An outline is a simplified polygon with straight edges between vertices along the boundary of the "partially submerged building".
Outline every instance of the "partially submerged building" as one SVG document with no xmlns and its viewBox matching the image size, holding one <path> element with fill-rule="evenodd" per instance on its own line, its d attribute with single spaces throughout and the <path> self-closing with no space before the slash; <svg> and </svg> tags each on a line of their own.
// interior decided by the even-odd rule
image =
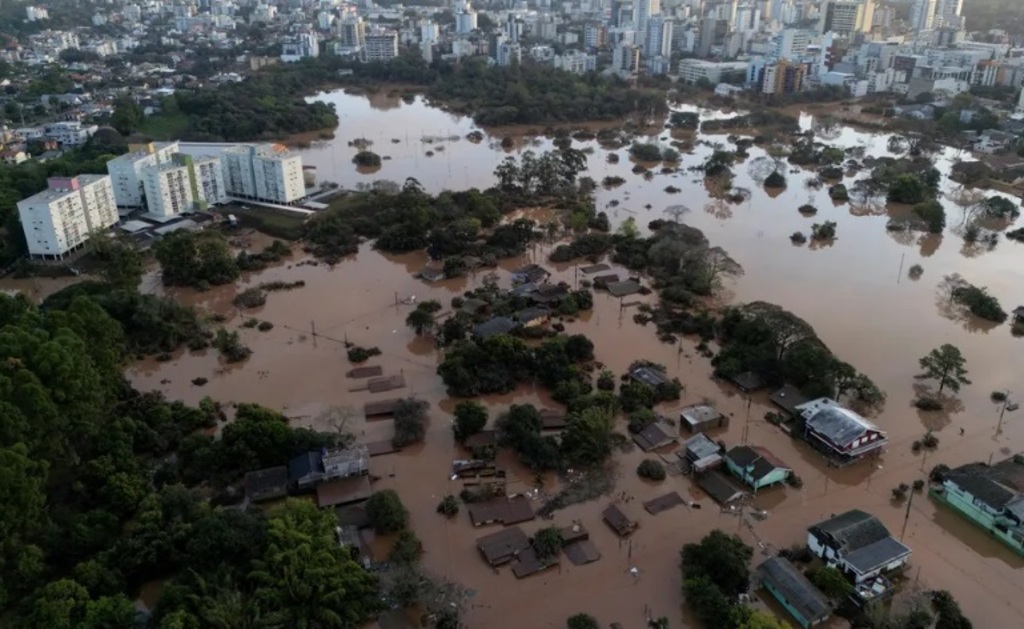
<svg viewBox="0 0 1024 629">
<path fill-rule="evenodd" d="M 943 475 L 941 488 L 932 491 L 932 495 L 983 528 L 1019 554 L 1024 554 L 1024 459 L 1019 454 L 992 465 L 981 463 L 971 463 L 956 468 Z"/>
<path fill-rule="evenodd" d="M 603 520 L 615 533 L 621 537 L 625 537 L 633 533 L 638 528 L 639 523 L 628 516 L 617 505 L 613 504 L 607 507 L 602 513 Z"/>
<path fill-rule="evenodd" d="M 722 448 L 716 443 L 702 433 L 698 433 L 684 443 L 682 454 L 686 461 L 690 470 L 697 475 L 721 465 L 723 460 L 721 453 Z"/>
<path fill-rule="evenodd" d="M 717 428 L 729 427 L 729 418 L 716 409 L 707 405 L 696 405 L 683 409 L 680 413 L 680 424 L 685 427 L 692 433 L 699 433 L 708 431 Z"/>
<path fill-rule="evenodd" d="M 758 568 L 762 586 L 778 601 L 801 627 L 805 629 L 825 622 L 830 616 L 831 608 L 825 596 L 791 563 L 783 557 L 772 557 L 761 564 Z"/>
<path fill-rule="evenodd" d="M 892 537 L 887 529 L 878 518 L 861 510 L 853 509 L 812 526 L 808 530 L 808 547 L 815 554 L 850 577 L 857 585 L 884 574 L 902 569 L 909 560 L 911 550 L 901 542 Z"/>
<path fill-rule="evenodd" d="M 728 470 L 756 491 L 762 488 L 785 482 L 793 471 L 764 447 L 740 445 L 732 448 L 725 454 L 725 463 Z"/>
<path fill-rule="evenodd" d="M 835 401 L 828 398 L 819 398 L 796 407 L 804 421 L 803 437 L 813 446 L 821 451 L 832 460 L 841 464 L 853 462 L 871 454 L 878 454 L 888 442 L 886 433 L 873 423 L 851 410 L 841 406 Z"/>
</svg>

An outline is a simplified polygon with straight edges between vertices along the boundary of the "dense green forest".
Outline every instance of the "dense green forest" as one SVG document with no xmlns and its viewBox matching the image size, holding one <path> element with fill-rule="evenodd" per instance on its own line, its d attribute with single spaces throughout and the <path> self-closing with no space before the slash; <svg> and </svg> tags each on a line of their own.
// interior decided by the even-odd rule
<svg viewBox="0 0 1024 629">
<path fill-rule="evenodd" d="M 125 330 L 91 296 L 58 297 L 39 309 L 21 297 L 0 296 L 0 433 L 0 606 L 15 627 L 140 627 L 131 600 L 142 584 L 153 579 L 175 577 L 160 600 L 151 627 L 180 628 L 217 626 L 226 618 L 274 627 L 355 627 L 374 614 L 378 604 L 376 578 L 363 571 L 335 541 L 333 518 L 307 503 L 295 502 L 269 514 L 216 507 L 233 499 L 223 489 L 248 470 L 283 463 L 296 453 L 337 443 L 341 436 L 291 428 L 281 414 L 253 405 L 238 405 L 235 418 L 218 441 L 195 431 L 214 426 L 227 416 L 218 403 L 208 399 L 196 408 L 133 390 L 122 375 L 123 364 L 137 347 Z"/>
</svg>

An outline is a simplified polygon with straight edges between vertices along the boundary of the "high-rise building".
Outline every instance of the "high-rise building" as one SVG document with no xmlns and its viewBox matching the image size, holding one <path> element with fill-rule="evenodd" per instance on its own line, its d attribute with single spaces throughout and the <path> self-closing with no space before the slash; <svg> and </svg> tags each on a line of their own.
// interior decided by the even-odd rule
<svg viewBox="0 0 1024 629">
<path fill-rule="evenodd" d="M 456 13 L 456 33 L 462 35 L 469 34 L 478 28 L 478 14 L 470 8 L 469 9 Z"/>
<path fill-rule="evenodd" d="M 658 14 L 650 17 L 647 23 L 647 28 L 646 35 L 644 39 L 644 56 L 651 57 L 661 56 L 666 58 L 671 56 L 672 50 L 672 44 L 673 22 L 672 18 Z"/>
<path fill-rule="evenodd" d="M 1022 88 L 1020 96 L 1018 101 L 1017 108 L 1017 112 L 1024 113 L 1024 88 Z"/>
<path fill-rule="evenodd" d="M 76 177 L 55 177 L 48 180 L 48 189 L 18 202 L 19 215 L 30 255 L 51 258 L 60 258 L 85 243 L 91 234 L 107 229 L 117 222 L 118 215 L 110 176 L 105 175 L 80 175 Z"/>
<path fill-rule="evenodd" d="M 613 50 L 613 70 L 617 72 L 636 73 L 639 71 L 640 57 L 640 48 L 627 41 L 622 41 Z"/>
<path fill-rule="evenodd" d="M 604 46 L 606 41 L 607 31 L 603 24 L 596 22 L 590 22 L 585 25 L 584 30 L 584 45 L 588 48 L 600 48 Z"/>
<path fill-rule="evenodd" d="M 714 47 L 724 45 L 725 37 L 728 32 L 729 22 L 723 19 L 711 18 L 705 18 L 701 21 L 697 52 L 700 57 L 708 57 Z"/>
<path fill-rule="evenodd" d="M 774 55 L 778 58 L 793 60 L 798 59 L 805 55 L 811 40 L 810 34 L 806 31 L 801 29 L 784 29 L 777 34 L 775 41 L 775 46 Z"/>
<path fill-rule="evenodd" d="M 346 15 L 343 19 L 336 23 L 336 32 L 339 37 L 339 42 L 341 46 L 348 48 L 361 48 L 365 42 L 365 24 L 360 16 Z"/>
<path fill-rule="evenodd" d="M 873 22 L 873 16 L 875 5 L 874 0 L 827 0 L 821 5 L 819 24 L 819 33 L 833 32 L 844 37 L 851 37 L 857 33 L 865 33 L 870 32 Z"/>
<path fill-rule="evenodd" d="M 178 142 L 165 142 L 129 146 L 129 153 L 110 160 L 107 164 L 108 175 L 110 175 L 117 207 L 131 209 L 141 208 L 143 204 L 143 192 L 142 173 L 146 168 L 171 161 L 172 156 L 180 151 Z"/>
<path fill-rule="evenodd" d="M 796 64 L 784 59 L 768 60 L 761 58 L 751 62 L 748 72 L 748 84 L 763 94 L 787 94 L 801 91 L 808 69 L 802 64 Z"/>
<path fill-rule="evenodd" d="M 262 145 L 239 145 L 224 150 L 221 155 L 223 178 L 227 193 L 233 196 L 245 197 L 285 204 L 298 200 L 304 196 L 305 190 L 301 156 L 292 154 L 281 144 L 264 144 Z"/>
<path fill-rule="evenodd" d="M 395 32 L 383 32 L 385 33 L 371 34 L 366 36 L 364 45 L 361 51 L 361 60 L 365 62 L 387 62 L 398 56 L 398 34 Z"/>
<path fill-rule="evenodd" d="M 283 62 L 293 62 L 305 58 L 314 58 L 319 56 L 319 41 L 318 36 L 314 33 L 300 33 L 282 44 L 282 53 L 280 57 Z"/>
<path fill-rule="evenodd" d="M 931 30 L 934 25 L 934 21 L 935 11 L 938 0 L 915 0 L 911 10 L 910 19 L 910 25 L 912 29 L 917 31 L 924 30 Z"/>
<path fill-rule="evenodd" d="M 633 23 L 638 33 L 646 33 L 647 29 L 647 23 L 651 16 L 660 13 L 660 0 L 635 0 L 633 6 Z"/>
</svg>

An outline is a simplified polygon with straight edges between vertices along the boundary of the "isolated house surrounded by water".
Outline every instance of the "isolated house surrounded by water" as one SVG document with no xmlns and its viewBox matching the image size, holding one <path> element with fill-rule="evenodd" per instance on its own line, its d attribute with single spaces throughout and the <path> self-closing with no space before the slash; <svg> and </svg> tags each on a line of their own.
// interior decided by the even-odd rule
<svg viewBox="0 0 1024 629">
<path fill-rule="evenodd" d="M 1024 457 L 1016 455 L 992 466 L 982 463 L 972 463 L 955 468 L 943 476 L 942 489 L 932 491 L 933 497 L 942 501 L 988 531 L 997 538 L 1020 554 L 1024 554 L 1024 477 Z"/>
<path fill-rule="evenodd" d="M 853 579 L 855 583 L 860 584 L 882 574 L 898 570 L 905 566 L 911 553 L 910 549 L 901 542 L 892 537 L 886 527 L 874 516 L 863 511 L 854 509 L 814 525 L 808 529 L 808 547 L 815 554 Z"/>
<path fill-rule="evenodd" d="M 853 411 L 845 408 L 829 398 L 819 398 L 796 407 L 804 421 L 804 439 L 838 463 L 847 463 L 855 461 L 871 453 L 879 453 L 888 442 L 886 434 L 877 426 Z"/>
<path fill-rule="evenodd" d="M 785 608 L 801 627 L 805 629 L 823 622 L 829 618 L 831 608 L 825 596 L 791 563 L 783 557 L 772 557 L 761 564 L 758 569 L 763 587 Z"/>
<path fill-rule="evenodd" d="M 762 488 L 784 482 L 791 475 L 791 470 L 768 450 L 761 447 L 740 445 L 729 450 L 725 457 L 726 467 L 736 476 L 756 491 Z"/>
</svg>

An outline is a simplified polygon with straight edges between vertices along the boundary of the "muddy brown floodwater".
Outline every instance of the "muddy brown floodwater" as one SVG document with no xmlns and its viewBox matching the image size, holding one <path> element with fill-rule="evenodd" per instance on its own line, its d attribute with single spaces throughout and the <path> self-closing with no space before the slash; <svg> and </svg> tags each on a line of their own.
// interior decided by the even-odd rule
<svg viewBox="0 0 1024 629">
<path fill-rule="evenodd" d="M 613 298 L 597 292 L 594 310 L 566 327 L 593 339 L 597 358 L 618 374 L 634 359 L 645 358 L 667 365 L 686 387 L 683 399 L 666 410 L 708 399 L 733 417 L 730 429 L 716 436 L 731 445 L 743 440 L 768 447 L 805 480 L 804 489 L 779 488 L 763 492 L 755 501 L 770 514 L 761 522 L 723 513 L 686 479 L 671 478 L 654 485 L 638 479 L 634 470 L 644 455 L 638 451 L 618 455 L 617 495 L 626 497 L 624 508 L 642 523 L 630 542 L 621 543 L 599 519 L 607 498 L 557 511 L 553 523 L 565 526 L 577 519 L 589 529 L 603 557 L 596 563 L 578 568 L 564 561 L 560 569 L 522 580 L 486 566 L 473 546 L 476 538 L 494 529 L 473 530 L 464 512 L 450 521 L 434 513 L 441 496 L 460 490 L 448 477 L 451 460 L 462 455 L 451 439 L 450 413 L 454 406 L 434 370 L 442 357 L 428 340 L 416 337 L 404 324 L 407 298 L 437 299 L 448 307 L 451 298 L 482 282 L 483 274 L 427 286 L 412 276 L 425 262 L 424 254 L 385 256 L 367 246 L 335 266 L 295 265 L 301 257 L 210 292 L 173 291 L 183 301 L 239 319 L 230 302 L 236 292 L 260 282 L 304 279 L 305 288 L 270 294 L 266 305 L 245 314 L 274 323 L 272 331 L 239 330 L 254 355 L 242 365 L 222 366 L 215 353 L 179 353 L 169 363 L 141 362 L 128 370 L 135 385 L 193 403 L 207 395 L 223 401 L 253 401 L 278 409 L 302 425 L 314 425 L 318 412 L 335 405 L 357 408 L 374 396 L 352 391 L 343 341 L 380 348 L 383 355 L 368 362 L 405 375 L 407 386 L 397 394 L 417 396 L 431 403 L 431 421 L 425 444 L 371 460 L 377 488 L 397 488 L 426 549 L 425 568 L 460 582 L 475 592 L 465 619 L 472 628 L 563 627 L 566 616 L 586 610 L 603 622 L 640 626 L 645 608 L 670 618 L 672 627 L 693 626 L 681 600 L 677 560 L 679 548 L 716 527 L 737 532 L 763 553 L 804 541 L 808 524 L 855 506 L 875 514 L 913 549 L 909 587 L 950 589 L 977 627 L 1011 627 L 1024 615 L 1024 561 L 952 512 L 918 494 L 908 509 L 890 504 L 891 488 L 924 477 L 936 463 L 957 464 L 1015 453 L 1024 441 L 1024 417 L 1010 412 L 998 431 L 998 407 L 989 400 L 991 390 L 1020 389 L 1019 374 L 1024 372 L 1024 339 L 1013 338 L 1008 325 L 989 326 L 945 312 L 937 294 L 943 276 L 954 272 L 992 292 L 1008 311 L 1024 300 L 1020 244 L 1003 240 L 992 250 L 966 246 L 958 231 L 962 210 L 946 198 L 949 228 L 939 237 L 889 235 L 884 224 L 907 208 L 831 203 L 825 191 L 805 188 L 810 172 L 788 172 L 789 188 L 770 197 L 752 178 L 749 165 L 765 154 L 756 146 L 736 169 L 736 185 L 751 190 L 750 200 L 737 205 L 713 201 L 700 180 L 684 169 L 699 163 L 725 135 L 699 136 L 694 152 L 683 156 L 681 171 L 647 180 L 633 173 L 624 149 L 618 164 L 607 164 L 607 151 L 590 141 L 573 144 L 589 151 L 590 177 L 622 176 L 627 182 L 614 190 L 597 189 L 597 203 L 617 224 L 633 216 L 642 227 L 675 204 L 689 208 L 680 219 L 700 229 L 744 266 L 746 273 L 726 286 L 720 298 L 731 303 L 766 299 L 807 319 L 830 348 L 873 379 L 889 396 L 884 409 L 874 420 L 889 433 L 891 445 L 880 459 L 837 470 L 762 419 L 772 408 L 764 395 L 744 396 L 710 378 L 710 363 L 695 353 L 692 341 L 664 345 Z M 412 105 L 377 95 L 374 100 L 336 92 L 317 96 L 337 106 L 341 122 L 334 139 L 301 151 L 307 164 L 318 166 L 319 177 L 349 187 L 379 179 L 417 178 L 428 191 L 492 186 L 494 168 L 507 154 L 551 148 L 546 138 L 521 140 L 509 153 L 490 135 L 478 144 L 465 140 L 473 122 L 427 106 L 419 97 Z M 948 413 L 921 413 L 912 407 L 917 359 L 943 342 L 962 348 L 974 383 L 962 391 Z M 888 155 L 886 136 L 839 127 L 828 138 L 837 147 L 861 147 L 868 156 Z M 836 241 L 822 247 L 792 246 L 788 235 L 827 219 L 838 223 Z M 356 137 L 373 140 L 372 150 L 390 158 L 375 175 L 361 175 L 351 162 Z M 649 516 L 639 503 L 672 490 L 700 502 L 702 509 L 680 508 Z M 545 392 L 525 386 L 512 394 L 483 399 L 494 416 L 512 403 L 545 403 Z M 362 441 L 388 439 L 392 422 L 359 420 L 349 427 Z M 507 270 L 528 260 L 543 262 L 553 245 L 546 242 L 519 259 L 504 261 L 497 273 L 503 286 L 510 285 Z M 507 459 L 512 472 L 511 492 L 525 491 L 533 485 L 534 475 Z M 935 452 L 914 455 L 910 445 L 930 429 L 941 439 Z M 949 150 L 938 155 L 938 168 L 946 174 L 955 158 L 972 159 Z M 574 265 L 559 265 L 555 278 L 575 282 Z M 820 209 L 814 218 L 801 217 L 796 208 L 809 201 Z M 919 281 L 906 278 L 907 269 L 917 263 L 925 269 Z M 958 186 L 948 180 L 942 185 L 947 197 L 957 194 Z M 529 533 L 549 523 L 537 521 L 522 527 Z M 732 114 L 701 110 L 704 119 Z M 209 378 L 205 387 L 192 386 L 192 378 Z M 683 190 L 675 195 L 663 191 L 669 184 Z M 804 115 L 800 124 L 809 129 L 815 121 Z M 160 290 L 152 275 L 144 288 Z M 656 138 L 667 145 L 668 131 Z"/>
</svg>

